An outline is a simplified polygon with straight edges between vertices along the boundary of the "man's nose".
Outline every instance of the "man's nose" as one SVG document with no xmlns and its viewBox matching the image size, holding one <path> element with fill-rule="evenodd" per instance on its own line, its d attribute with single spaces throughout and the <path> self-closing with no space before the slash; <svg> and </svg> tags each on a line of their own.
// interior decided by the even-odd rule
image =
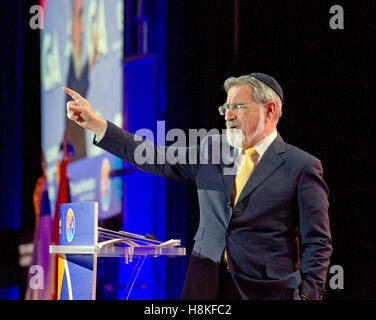
<svg viewBox="0 0 376 320">
<path fill-rule="evenodd" d="M 235 110 L 229 109 L 226 111 L 225 118 L 226 121 L 231 121 L 236 119 L 236 113 L 233 111 Z"/>
</svg>

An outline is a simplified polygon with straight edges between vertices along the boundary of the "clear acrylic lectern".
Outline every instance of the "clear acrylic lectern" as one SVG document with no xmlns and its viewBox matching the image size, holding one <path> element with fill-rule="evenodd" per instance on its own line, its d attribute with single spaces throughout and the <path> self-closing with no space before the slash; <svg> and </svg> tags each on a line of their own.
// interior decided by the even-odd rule
<svg viewBox="0 0 376 320">
<path fill-rule="evenodd" d="M 174 257 L 186 255 L 186 249 L 180 246 L 180 240 L 170 240 L 163 243 L 151 237 L 134 234 L 122 231 L 114 231 L 98 227 L 98 202 L 88 202 L 84 203 L 70 203 L 60 205 L 59 230 L 59 245 L 50 245 L 50 254 L 58 254 L 58 300 L 96 300 L 96 292 L 97 264 L 98 258 L 116 258 L 125 259 L 126 263 L 130 265 L 130 271 L 128 277 L 128 283 L 125 289 L 124 298 L 128 299 L 136 279 L 146 259 L 164 256 Z"/>
</svg>

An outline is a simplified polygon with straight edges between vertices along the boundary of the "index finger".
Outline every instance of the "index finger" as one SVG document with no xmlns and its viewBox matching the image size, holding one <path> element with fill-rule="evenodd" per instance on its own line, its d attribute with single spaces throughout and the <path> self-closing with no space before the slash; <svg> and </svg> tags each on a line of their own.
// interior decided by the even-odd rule
<svg viewBox="0 0 376 320">
<path fill-rule="evenodd" d="M 81 95 L 76 92 L 73 90 L 69 88 L 65 87 L 63 87 L 63 91 L 72 97 L 76 102 L 81 100 L 82 99 Z"/>
</svg>

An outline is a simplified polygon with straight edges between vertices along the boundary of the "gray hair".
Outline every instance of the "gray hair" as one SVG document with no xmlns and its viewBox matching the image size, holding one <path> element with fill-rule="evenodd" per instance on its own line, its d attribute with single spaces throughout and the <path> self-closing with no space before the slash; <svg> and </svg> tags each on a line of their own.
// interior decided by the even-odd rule
<svg viewBox="0 0 376 320">
<path fill-rule="evenodd" d="M 253 90 L 253 97 L 257 103 L 266 103 L 269 101 L 273 101 L 277 104 L 275 118 L 277 122 L 282 115 L 282 102 L 280 98 L 276 92 L 262 82 L 255 78 L 247 75 L 237 77 L 231 77 L 225 80 L 224 84 L 224 88 L 227 94 L 230 88 L 234 86 L 246 84 L 250 86 Z"/>
</svg>

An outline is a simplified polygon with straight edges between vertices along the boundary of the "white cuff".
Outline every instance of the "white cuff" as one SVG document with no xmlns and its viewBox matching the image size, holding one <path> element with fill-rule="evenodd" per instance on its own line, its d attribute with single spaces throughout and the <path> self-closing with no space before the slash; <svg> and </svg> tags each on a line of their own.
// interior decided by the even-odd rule
<svg viewBox="0 0 376 320">
<path fill-rule="evenodd" d="M 94 139 L 96 143 L 99 143 L 105 135 L 107 128 L 108 124 L 106 124 L 106 126 L 102 133 L 99 137 L 96 137 L 96 135 L 94 135 Z"/>
</svg>

